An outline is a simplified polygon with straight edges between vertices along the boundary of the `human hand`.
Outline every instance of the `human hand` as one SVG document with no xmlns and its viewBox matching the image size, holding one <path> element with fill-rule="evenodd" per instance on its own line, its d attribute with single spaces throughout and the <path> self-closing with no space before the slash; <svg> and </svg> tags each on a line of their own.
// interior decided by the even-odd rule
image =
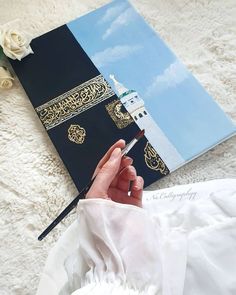
<svg viewBox="0 0 236 295">
<path fill-rule="evenodd" d="M 86 198 L 97 198 L 110 199 L 116 202 L 127 204 L 131 204 L 137 206 L 142 207 L 142 197 L 144 181 L 141 176 L 137 176 L 136 169 L 132 165 L 133 160 L 128 157 L 122 157 L 121 153 L 121 149 L 125 147 L 125 140 L 119 140 L 111 147 L 100 161 L 97 166 L 93 175 L 93 176 L 97 175 L 90 189 L 86 195 Z M 132 181 L 131 189 L 129 195 L 129 189 Z"/>
</svg>

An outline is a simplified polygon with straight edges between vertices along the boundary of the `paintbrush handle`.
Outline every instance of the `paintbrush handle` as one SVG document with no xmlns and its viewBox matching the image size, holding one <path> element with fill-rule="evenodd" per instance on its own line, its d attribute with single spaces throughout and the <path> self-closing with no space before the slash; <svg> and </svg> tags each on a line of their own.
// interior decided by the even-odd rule
<svg viewBox="0 0 236 295">
<path fill-rule="evenodd" d="M 82 190 L 77 197 L 73 200 L 72 201 L 58 216 L 43 232 L 38 238 L 39 242 L 40 241 L 45 237 L 46 237 L 49 232 L 60 222 L 74 209 L 77 205 L 80 199 L 85 198 L 85 196 L 88 191 L 94 182 L 95 176 L 86 187 L 82 189 Z"/>
</svg>

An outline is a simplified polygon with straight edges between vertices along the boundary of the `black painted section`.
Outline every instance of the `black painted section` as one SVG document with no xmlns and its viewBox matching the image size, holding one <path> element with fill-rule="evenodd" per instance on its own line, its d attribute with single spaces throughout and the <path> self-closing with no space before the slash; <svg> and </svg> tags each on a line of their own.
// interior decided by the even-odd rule
<svg viewBox="0 0 236 295">
<path fill-rule="evenodd" d="M 66 25 L 56 29 L 33 40 L 30 45 L 35 53 L 26 57 L 21 61 L 10 61 L 15 72 L 19 78 L 33 106 L 36 107 L 95 77 L 101 73 L 97 69 L 69 30 Z M 118 129 L 104 107 L 111 101 L 118 98 L 115 94 L 114 96 L 100 103 L 94 107 L 49 130 L 48 133 L 58 152 L 69 172 L 76 186 L 80 190 L 88 183 L 98 162 L 110 146 L 118 139 L 123 138 L 128 142 L 136 135 L 139 130 L 138 126 L 134 123 L 123 129 Z M 146 138 L 143 138 L 133 149 L 129 154 L 134 160 L 134 165 L 137 170 L 138 174 L 143 176 L 145 181 L 145 187 L 163 176 L 162 174 L 147 167 L 144 160 L 144 148 L 147 142 Z M 68 129 L 71 124 L 78 124 L 86 130 L 86 137 L 84 143 L 79 145 L 68 140 Z"/>
</svg>

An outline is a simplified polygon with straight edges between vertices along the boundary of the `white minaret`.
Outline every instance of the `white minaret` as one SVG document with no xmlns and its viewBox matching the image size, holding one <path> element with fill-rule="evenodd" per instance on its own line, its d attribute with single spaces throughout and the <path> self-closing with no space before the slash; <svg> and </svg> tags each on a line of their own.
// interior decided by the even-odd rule
<svg viewBox="0 0 236 295">
<path fill-rule="evenodd" d="M 137 92 L 133 90 L 129 90 L 122 84 L 115 79 L 114 75 L 110 75 L 110 78 L 113 82 L 117 93 L 120 99 L 124 106 L 136 122 L 140 129 L 145 129 L 145 135 L 148 140 L 163 160 L 169 169 L 171 171 L 175 170 L 185 162 L 185 161 L 174 146 L 169 140 L 164 133 L 153 119 L 149 112 L 145 108 L 144 102 L 139 96 Z"/>
</svg>

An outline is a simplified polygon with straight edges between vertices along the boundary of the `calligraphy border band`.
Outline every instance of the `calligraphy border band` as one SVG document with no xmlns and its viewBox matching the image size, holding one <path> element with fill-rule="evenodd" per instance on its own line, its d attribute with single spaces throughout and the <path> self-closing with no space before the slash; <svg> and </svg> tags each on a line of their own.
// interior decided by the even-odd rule
<svg viewBox="0 0 236 295">
<path fill-rule="evenodd" d="M 40 106 L 35 109 L 46 130 L 53 128 L 77 115 L 85 111 L 103 101 L 111 97 L 115 94 L 110 86 L 101 74 L 97 76 L 72 89 Z"/>
</svg>

